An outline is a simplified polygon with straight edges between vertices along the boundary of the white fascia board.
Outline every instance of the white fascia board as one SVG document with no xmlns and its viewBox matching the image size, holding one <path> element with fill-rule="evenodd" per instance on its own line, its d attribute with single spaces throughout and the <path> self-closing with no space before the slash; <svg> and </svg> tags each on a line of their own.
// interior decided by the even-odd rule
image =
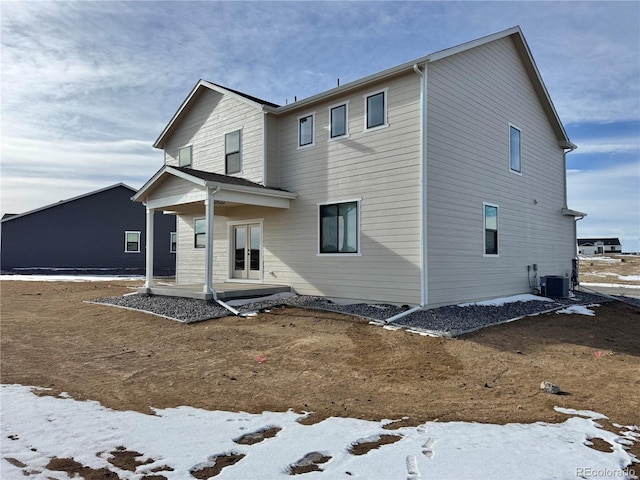
<svg viewBox="0 0 640 480">
<path fill-rule="evenodd" d="M 290 205 L 290 198 L 280 197 L 274 197 L 262 194 L 258 194 L 250 192 L 242 192 L 238 191 L 221 189 L 214 197 L 216 201 L 235 203 L 246 205 L 254 205 L 259 206 L 281 208 L 288 209 Z"/>
<path fill-rule="evenodd" d="M 562 214 L 566 216 L 581 217 L 586 217 L 588 213 L 585 213 L 566 208 L 562 208 Z"/>
</svg>

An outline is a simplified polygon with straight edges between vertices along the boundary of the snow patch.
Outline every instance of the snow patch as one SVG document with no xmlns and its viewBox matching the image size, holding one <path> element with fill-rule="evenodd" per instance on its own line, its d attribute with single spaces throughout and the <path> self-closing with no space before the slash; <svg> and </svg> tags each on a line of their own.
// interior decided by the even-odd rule
<svg viewBox="0 0 640 480">
<path fill-rule="evenodd" d="M 572 306 L 556 311 L 556 314 L 578 314 L 590 316 L 595 316 L 595 312 L 586 307 L 599 307 L 599 304 L 593 304 L 586 306 L 576 305 Z"/>
<path fill-rule="evenodd" d="M 498 298 L 482 301 L 470 303 L 465 303 L 457 305 L 461 307 L 476 306 L 501 306 L 508 303 L 522 302 L 533 301 L 537 301 L 554 302 L 550 298 L 538 296 L 531 294 L 523 294 L 506 297 Z"/>
</svg>

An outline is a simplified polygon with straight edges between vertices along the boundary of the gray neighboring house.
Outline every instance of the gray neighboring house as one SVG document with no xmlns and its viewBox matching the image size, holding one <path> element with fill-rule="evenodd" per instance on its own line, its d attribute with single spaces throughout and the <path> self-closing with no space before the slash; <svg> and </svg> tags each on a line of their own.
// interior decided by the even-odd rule
<svg viewBox="0 0 640 480">
<path fill-rule="evenodd" d="M 571 276 L 576 255 L 576 219 L 586 214 L 567 208 L 565 153 L 576 148 L 566 134 L 519 26 L 444 50 L 282 106 L 203 80 L 196 84 L 153 145 L 164 151 L 165 164 L 134 196 L 149 212 L 164 211 L 177 216 L 176 294 L 218 299 L 238 285 L 286 285 L 301 294 L 320 295 L 340 301 L 385 302 L 429 307 L 531 292 L 540 276 Z M 155 285 L 148 269 L 144 292 L 170 294 L 169 290 Z"/>
<path fill-rule="evenodd" d="M 622 249 L 620 241 L 618 238 L 583 238 L 577 240 L 578 248 L 578 253 L 582 255 L 590 255 L 612 253 L 622 253 Z"/>
<path fill-rule="evenodd" d="M 130 199 L 137 190 L 120 183 L 108 187 L 20 214 L 4 216 L 1 222 L 1 268 L 3 272 L 28 273 L 59 271 L 74 272 L 143 274 L 145 270 L 146 208 Z M 156 212 L 154 238 L 155 246 L 155 274 L 160 275 L 173 275 L 175 271 L 175 250 L 172 246 L 172 239 L 175 240 L 175 217 Z"/>
</svg>

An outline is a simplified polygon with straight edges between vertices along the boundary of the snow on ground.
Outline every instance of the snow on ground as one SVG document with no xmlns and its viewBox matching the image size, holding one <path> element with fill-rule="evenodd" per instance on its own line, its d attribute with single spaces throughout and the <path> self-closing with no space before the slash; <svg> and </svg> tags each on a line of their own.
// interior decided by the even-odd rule
<svg viewBox="0 0 640 480">
<path fill-rule="evenodd" d="M 579 256 L 580 261 L 581 260 L 588 261 L 596 261 L 608 263 L 620 263 L 622 259 L 603 256 Z"/>
<path fill-rule="evenodd" d="M 135 275 L 82 275 L 29 275 L 14 274 L 6 275 L 0 275 L 0 281 L 8 280 L 15 281 L 50 281 L 73 282 L 84 282 L 107 281 L 135 281 L 144 280 L 145 276 Z"/>
<path fill-rule="evenodd" d="M 628 284 L 603 283 L 580 282 L 581 287 L 582 286 L 593 287 L 598 287 L 619 288 L 640 289 L 640 285 Z"/>
<path fill-rule="evenodd" d="M 484 306 L 501 306 L 507 303 L 523 302 L 532 301 L 540 301 L 553 302 L 553 300 L 549 298 L 535 295 L 531 294 L 523 294 L 506 297 L 498 298 L 482 301 L 470 303 L 466 303 L 460 304 L 457 306 L 464 307 L 475 305 Z"/>
<path fill-rule="evenodd" d="M 616 478 L 633 478 L 634 473 L 629 466 L 636 459 L 622 447 L 640 439 L 640 430 L 637 426 L 619 427 L 619 434 L 598 428 L 597 420 L 607 418 L 594 412 L 555 408 L 570 418 L 559 424 L 536 423 L 498 425 L 457 422 L 429 422 L 421 426 L 387 430 L 381 428 L 390 421 L 367 421 L 349 418 L 330 418 L 313 425 L 303 425 L 296 421 L 304 416 L 293 412 L 252 414 L 240 412 L 209 411 L 188 407 L 155 410 L 155 415 L 107 409 L 96 402 L 34 395 L 29 387 L 18 385 L 2 385 L 0 392 L 2 407 L 0 412 L 2 449 L 1 478 L 7 480 L 26 478 L 22 471 L 30 472 L 28 479 L 67 479 L 67 473 L 46 468 L 52 457 L 71 458 L 83 465 L 94 469 L 109 468 L 123 480 L 138 480 L 152 470 L 170 480 L 193 479 L 192 471 L 214 464 L 217 456 L 234 453 L 237 463 L 225 467 L 214 479 L 290 479 L 290 466 L 306 458 L 309 465 L 315 463 L 319 471 L 304 474 L 304 479 L 449 479 L 490 478 L 495 480 L 521 478 L 535 479 Z M 148 464 L 139 466 L 135 472 L 119 469 L 107 461 L 119 446 L 143 454 L 138 460 L 153 460 Z M 401 439 L 359 455 L 348 452 L 351 445 L 377 439 L 381 435 L 396 435 Z M 281 428 L 275 436 L 250 445 L 235 443 L 240 436 L 273 427 Z M 610 445 L 611 452 L 602 452 L 589 447 L 591 438 Z"/>
<path fill-rule="evenodd" d="M 561 310 L 557 310 L 555 314 L 580 314 L 590 316 L 595 316 L 595 312 L 586 307 L 596 307 L 601 306 L 598 304 L 593 304 L 585 306 L 576 305 L 565 308 Z"/>
</svg>

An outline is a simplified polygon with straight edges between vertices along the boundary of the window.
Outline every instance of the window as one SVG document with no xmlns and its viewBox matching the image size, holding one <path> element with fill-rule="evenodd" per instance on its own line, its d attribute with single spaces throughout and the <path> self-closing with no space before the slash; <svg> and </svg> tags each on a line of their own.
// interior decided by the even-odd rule
<svg viewBox="0 0 640 480">
<path fill-rule="evenodd" d="M 190 145 L 180 148 L 178 152 L 178 158 L 179 166 L 181 167 L 192 166 L 192 146 Z"/>
<path fill-rule="evenodd" d="M 329 253 L 333 254 L 358 253 L 358 224 L 359 220 L 357 200 L 348 202 L 322 205 L 319 206 L 320 216 L 319 232 L 320 230 L 319 252 L 323 254 Z"/>
<path fill-rule="evenodd" d="M 365 130 L 372 129 L 378 127 L 383 127 L 387 125 L 386 103 L 386 96 L 387 90 L 383 90 L 372 94 L 365 97 Z"/>
<path fill-rule="evenodd" d="M 202 218 L 200 219 L 194 219 L 194 248 L 206 248 L 206 219 Z"/>
<path fill-rule="evenodd" d="M 299 147 L 309 146 L 314 144 L 314 118 L 315 114 L 310 114 L 310 115 L 299 117 Z"/>
<path fill-rule="evenodd" d="M 330 138 L 335 138 L 345 136 L 347 135 L 347 104 L 344 104 L 330 108 Z"/>
<path fill-rule="evenodd" d="M 511 124 L 510 129 L 510 135 L 509 139 L 510 151 L 510 171 L 517 173 L 521 173 L 521 130 Z"/>
<path fill-rule="evenodd" d="M 484 203 L 484 255 L 498 255 L 498 206 Z"/>
<path fill-rule="evenodd" d="M 140 243 L 141 233 L 138 231 L 125 231 L 125 253 L 140 253 Z"/>
<path fill-rule="evenodd" d="M 176 232 L 170 232 L 170 253 L 176 253 L 177 249 L 177 236 Z"/>
<path fill-rule="evenodd" d="M 241 160 L 241 130 L 237 130 L 225 135 L 225 170 L 226 174 L 240 173 L 242 169 Z"/>
</svg>

